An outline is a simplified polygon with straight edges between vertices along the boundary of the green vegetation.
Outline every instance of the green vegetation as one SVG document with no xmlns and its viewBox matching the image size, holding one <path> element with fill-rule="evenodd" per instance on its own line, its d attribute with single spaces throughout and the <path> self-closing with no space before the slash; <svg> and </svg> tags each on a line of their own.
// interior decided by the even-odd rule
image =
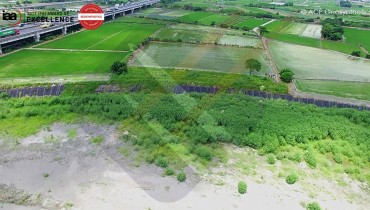
<svg viewBox="0 0 370 210">
<path fill-rule="evenodd" d="M 275 155 L 273 154 L 268 154 L 267 157 L 267 163 L 272 165 L 276 163 Z"/>
<path fill-rule="evenodd" d="M 294 184 L 298 179 L 298 175 L 295 173 L 290 173 L 286 178 L 286 183 L 290 184 Z"/>
<path fill-rule="evenodd" d="M 280 76 L 281 80 L 285 82 L 285 83 L 289 83 L 292 82 L 294 75 L 294 74 L 291 70 L 287 69 L 282 69 L 284 70 L 281 70 L 279 74 L 280 74 Z"/>
<path fill-rule="evenodd" d="M 169 167 L 167 167 L 166 169 L 165 167 L 164 175 L 167 176 L 171 176 L 175 175 L 175 170 Z"/>
<path fill-rule="evenodd" d="M 296 44 L 313 47 L 319 47 L 320 45 L 320 41 L 316 39 L 307 37 L 303 37 L 295 35 L 289 34 L 284 34 L 275 32 L 271 32 L 265 35 L 268 38 L 272 39 L 289 43 Z"/>
<path fill-rule="evenodd" d="M 269 69 L 268 64 L 264 57 L 263 51 L 260 49 L 247 48 L 229 47 L 209 45 L 201 45 L 165 43 L 151 43 L 144 49 L 142 53 L 138 55 L 132 64 L 134 66 L 139 66 L 163 68 L 175 68 L 197 70 L 208 70 L 233 73 L 245 73 L 245 60 L 251 58 L 255 59 L 262 63 L 260 74 L 264 75 Z"/>
<path fill-rule="evenodd" d="M 322 33 L 322 37 L 326 39 L 331 40 L 337 41 L 338 40 L 342 40 L 342 39 L 344 32 L 344 28 L 342 27 L 343 23 L 343 21 L 341 18 L 337 18 L 331 19 L 332 18 L 328 18 L 322 21 L 322 23 L 323 27 L 321 33 Z"/>
<path fill-rule="evenodd" d="M 213 15 L 213 13 L 207 12 L 193 12 L 189 14 L 181 17 L 178 19 L 182 22 L 189 23 L 197 23 L 202 19 Z"/>
<path fill-rule="evenodd" d="M 71 129 L 70 131 L 69 129 L 68 136 L 69 139 L 74 139 L 76 137 L 77 133 L 76 129 Z"/>
<path fill-rule="evenodd" d="M 15 53 L 10 54 L 0 58 L 0 64 L 2 67 L 0 70 L 0 77 L 6 78 L 15 77 L 25 77 L 42 76 L 79 74 L 100 73 L 109 73 L 110 66 L 114 61 L 123 60 L 127 57 L 128 53 L 124 52 L 105 52 L 83 51 L 64 51 L 42 50 L 36 50 L 26 49 Z"/>
<path fill-rule="evenodd" d="M 241 29 L 245 29 L 252 30 L 252 29 L 261 25 L 269 21 L 269 19 L 263 19 L 251 18 L 249 19 L 248 19 L 242 22 L 235 25 L 237 27 Z"/>
<path fill-rule="evenodd" d="M 100 145 L 104 140 L 104 136 L 97 136 L 93 138 L 92 137 L 91 142 L 94 144 Z"/>
<path fill-rule="evenodd" d="M 321 209 L 320 205 L 316 202 L 313 202 L 309 203 L 306 207 L 307 210 L 321 210 Z"/>
<path fill-rule="evenodd" d="M 128 72 L 128 68 L 126 62 L 122 62 L 116 61 L 112 64 L 111 68 L 111 72 L 115 74 L 119 75 L 123 73 L 127 73 Z"/>
<path fill-rule="evenodd" d="M 370 30 L 365 30 L 353 28 L 345 28 L 344 30 L 344 34 L 346 43 L 349 43 L 355 45 L 359 45 L 363 47 L 368 51 L 370 51 L 370 38 L 369 40 L 370 34 Z"/>
<path fill-rule="evenodd" d="M 292 151 L 291 155 L 285 155 L 294 161 L 302 155 L 304 160 L 315 170 L 325 168 L 331 173 L 346 173 L 357 180 L 369 182 L 370 134 L 370 113 L 351 109 L 327 109 L 279 100 L 263 100 L 246 96 L 242 94 L 183 94 L 179 95 L 154 93 L 150 94 L 89 94 L 42 98 L 2 99 L 0 104 L 3 108 L 0 114 L 0 130 L 3 135 L 28 135 L 35 132 L 43 126 L 56 121 L 67 121 L 78 118 L 106 123 L 113 122 L 119 123 L 136 138 L 129 138 L 135 146 L 139 148 L 139 157 L 146 161 L 165 168 L 170 166 L 180 170 L 190 163 L 207 166 L 215 158 L 223 161 L 224 155 L 220 142 L 251 147 L 260 150 L 260 154 L 269 153 L 275 154 L 279 159 L 283 158 L 280 153 Z M 341 163 L 342 170 L 337 171 L 332 167 L 327 167 L 328 162 L 333 165 Z M 104 140 L 98 136 L 93 142 L 100 143 Z M 333 159 L 333 155 L 340 157 L 341 161 L 337 158 Z M 31 120 L 38 120 L 34 125 Z"/>
<path fill-rule="evenodd" d="M 186 179 L 186 174 L 184 172 L 180 172 L 177 176 L 177 180 L 180 182 L 184 182 Z"/>
<path fill-rule="evenodd" d="M 334 81 L 311 80 L 297 80 L 296 83 L 299 90 L 306 92 L 311 92 L 342 97 L 353 98 L 370 101 L 370 83 L 366 82 L 363 83 L 359 82 Z"/>
<path fill-rule="evenodd" d="M 245 194 L 247 191 L 247 186 L 246 182 L 242 181 L 239 181 L 238 186 L 238 192 L 241 194 Z"/>
<path fill-rule="evenodd" d="M 87 30 L 72 34 L 58 40 L 47 43 L 37 46 L 37 48 L 69 49 L 88 50 L 107 50 L 126 51 L 135 50 L 137 46 L 162 26 L 153 24 L 148 24 L 144 25 L 138 24 L 130 24 L 118 22 L 113 22 L 105 24 L 96 30 Z"/>
<path fill-rule="evenodd" d="M 249 74 L 251 75 L 253 71 L 257 71 L 258 72 L 260 71 L 262 66 L 261 64 L 258 60 L 254 59 L 250 59 L 246 60 L 246 68 L 249 69 Z"/>
</svg>

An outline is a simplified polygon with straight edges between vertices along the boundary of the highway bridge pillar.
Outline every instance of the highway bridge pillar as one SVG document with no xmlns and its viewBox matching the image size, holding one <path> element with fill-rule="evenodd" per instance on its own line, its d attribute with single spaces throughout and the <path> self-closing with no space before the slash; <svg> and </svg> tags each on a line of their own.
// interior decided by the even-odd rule
<svg viewBox="0 0 370 210">
<path fill-rule="evenodd" d="M 1 43 L 0 46 L 0 55 L 4 54 L 3 53 Z"/>
<path fill-rule="evenodd" d="M 113 12 L 112 17 L 112 19 L 115 19 L 115 12 Z"/>
<path fill-rule="evenodd" d="M 34 37 L 35 42 L 39 42 L 40 40 L 40 34 L 36 33 L 36 35 Z"/>
<path fill-rule="evenodd" d="M 65 26 L 64 25 L 62 31 L 63 35 L 66 35 L 67 33 L 67 27 Z"/>
<path fill-rule="evenodd" d="M 132 9 L 131 12 L 131 14 L 134 13 L 134 9 Z"/>
</svg>

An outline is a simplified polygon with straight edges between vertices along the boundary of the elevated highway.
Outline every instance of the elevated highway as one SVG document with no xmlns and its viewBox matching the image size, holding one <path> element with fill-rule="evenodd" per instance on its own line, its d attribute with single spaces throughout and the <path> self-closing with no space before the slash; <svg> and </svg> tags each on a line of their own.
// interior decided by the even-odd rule
<svg viewBox="0 0 370 210">
<path fill-rule="evenodd" d="M 33 23 L 28 23 L 23 27 L 19 29 L 21 34 L 2 38 L 0 38 L 0 54 L 2 54 L 2 45 L 30 38 L 34 38 L 35 41 L 38 42 L 40 41 L 40 35 L 52 32 L 61 30 L 64 35 L 67 34 L 68 28 L 72 26 L 79 25 L 79 23 L 77 15 L 72 15 L 74 22 L 64 22 L 56 23 L 56 25 L 46 28 L 42 29 L 39 24 Z M 134 11 L 153 5 L 159 2 L 161 0 L 143 0 L 145 1 L 136 2 L 120 6 L 118 8 L 112 7 L 105 9 L 104 14 L 105 18 L 109 18 L 113 19 L 117 16 L 125 16 L 123 15 L 134 13 Z"/>
</svg>

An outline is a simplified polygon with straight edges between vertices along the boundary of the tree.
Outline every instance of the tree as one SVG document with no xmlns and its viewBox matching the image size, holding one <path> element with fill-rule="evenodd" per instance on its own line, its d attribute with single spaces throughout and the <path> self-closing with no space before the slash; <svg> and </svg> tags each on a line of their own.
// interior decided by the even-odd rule
<svg viewBox="0 0 370 210">
<path fill-rule="evenodd" d="M 361 57 L 361 51 L 353 51 L 351 54 L 352 56 Z"/>
<path fill-rule="evenodd" d="M 249 69 L 250 73 L 250 76 L 254 70 L 255 71 L 259 72 L 261 69 L 261 64 L 258 60 L 251 58 L 252 59 L 248 59 L 246 62 L 246 68 Z"/>
<path fill-rule="evenodd" d="M 269 33 L 269 32 L 266 27 L 260 26 L 259 27 L 260 36 L 262 36 L 268 33 Z"/>
<path fill-rule="evenodd" d="M 123 73 L 127 73 L 128 72 L 128 68 L 126 63 L 124 62 L 115 61 L 112 65 L 111 68 L 111 72 L 115 74 L 119 75 Z"/>
<path fill-rule="evenodd" d="M 368 59 L 370 59 L 370 54 L 366 54 L 365 58 Z"/>
<path fill-rule="evenodd" d="M 287 69 L 283 69 L 280 73 L 280 76 L 281 80 L 287 83 L 290 83 L 293 79 L 294 74 L 291 70 Z"/>
</svg>

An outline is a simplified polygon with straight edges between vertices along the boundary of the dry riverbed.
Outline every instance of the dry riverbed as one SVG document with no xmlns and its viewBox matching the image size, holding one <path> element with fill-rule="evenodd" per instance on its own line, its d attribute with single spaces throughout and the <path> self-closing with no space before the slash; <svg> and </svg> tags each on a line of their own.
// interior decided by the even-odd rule
<svg viewBox="0 0 370 210">
<path fill-rule="evenodd" d="M 314 201 L 318 202 L 323 209 L 367 209 L 370 205 L 370 195 L 368 186 L 343 176 L 341 185 L 335 180 L 322 176 L 319 172 L 309 169 L 303 164 L 297 164 L 298 171 L 305 171 L 304 175 L 295 185 L 288 185 L 281 176 L 287 167 L 279 161 L 274 165 L 267 164 L 265 156 L 259 156 L 255 150 L 224 145 L 229 155 L 228 164 L 217 164 L 209 169 L 201 172 L 191 167 L 186 168 L 187 180 L 183 183 L 179 183 L 175 177 L 162 177 L 163 170 L 153 165 L 137 164 L 134 149 L 130 144 L 120 140 L 120 138 L 130 135 L 128 132 L 118 133 L 115 126 L 104 126 L 92 124 L 77 124 L 69 125 L 57 123 L 32 136 L 17 141 L 17 143 L 4 137 L 0 137 L 0 209 L 17 209 L 21 210 L 40 209 L 127 209 L 131 210 L 142 209 L 249 209 L 304 209 L 305 204 Z M 242 195 L 237 192 L 237 185 L 240 180 L 246 181 L 248 185 L 248 190 L 246 194 Z M 124 147 L 125 155 L 117 150 Z"/>
</svg>

